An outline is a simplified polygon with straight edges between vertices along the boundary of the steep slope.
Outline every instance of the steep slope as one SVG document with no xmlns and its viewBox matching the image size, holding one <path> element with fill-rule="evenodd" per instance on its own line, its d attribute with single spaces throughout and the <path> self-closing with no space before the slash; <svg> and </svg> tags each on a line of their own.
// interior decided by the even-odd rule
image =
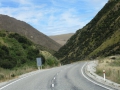
<svg viewBox="0 0 120 90">
<path fill-rule="evenodd" d="M 120 54 L 120 0 L 109 0 L 106 4 L 96 16 L 92 19 L 90 23 L 89 23 L 84 27 L 76 32 L 68 41 L 67 44 L 66 44 L 61 48 L 60 49 L 55 55 L 61 60 L 61 62 L 65 63 L 69 63 L 80 60 L 87 59 L 95 58 L 101 56 L 107 56 L 111 55 Z"/>
<path fill-rule="evenodd" d="M 61 47 L 61 45 L 57 43 L 53 40 L 51 39 L 47 36 L 37 30 L 28 24 L 22 21 L 18 20 L 17 20 L 14 18 L 10 17 L 6 15 L 0 15 L 0 30 L 4 30 L 18 33 L 26 37 L 35 43 L 43 46 L 56 51 Z"/>
<path fill-rule="evenodd" d="M 0 31 L 0 69 L 1 67 L 3 68 L 10 69 L 15 67 L 19 67 L 25 64 L 30 64 L 30 62 L 32 67 L 33 65 L 36 66 L 36 60 L 35 62 L 36 57 L 40 56 L 39 50 L 35 45 L 34 43 L 33 43 L 25 37 L 20 35 L 16 33 L 8 32 L 4 31 Z"/>
<path fill-rule="evenodd" d="M 36 59 L 37 57 L 41 57 L 42 59 L 42 64 L 44 67 L 44 68 L 48 66 L 57 66 L 59 63 L 59 61 L 50 53 L 46 51 L 45 50 L 41 45 L 41 47 L 37 47 L 36 44 L 35 44 L 25 37 L 20 35 L 20 34 L 15 33 L 6 31 L 0 31 L 0 71 L 1 69 L 1 68 L 8 69 L 18 68 L 24 66 L 35 67 L 35 68 L 37 67 L 36 64 Z"/>
<path fill-rule="evenodd" d="M 64 45 L 67 41 L 74 33 L 70 33 L 68 34 L 64 34 L 52 36 L 49 36 L 49 37 L 58 43 L 62 45 Z"/>
</svg>

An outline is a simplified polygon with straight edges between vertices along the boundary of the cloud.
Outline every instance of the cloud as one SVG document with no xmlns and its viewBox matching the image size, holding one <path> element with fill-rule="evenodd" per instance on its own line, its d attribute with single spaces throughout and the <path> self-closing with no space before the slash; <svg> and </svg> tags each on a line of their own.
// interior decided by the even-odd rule
<svg viewBox="0 0 120 90">
<path fill-rule="evenodd" d="M 30 3 L 31 0 L 10 0 L 19 4 L 19 6 L 28 5 L 32 5 L 31 1 Z"/>
<path fill-rule="evenodd" d="M 45 34 L 49 35 L 63 33 L 67 33 L 74 32 L 79 29 L 81 28 L 91 20 L 96 14 L 104 5 L 108 0 L 102 0 L 104 1 L 98 0 L 41 0 L 9 0 L 9 3 L 8 0 L 0 0 L 0 13 L 3 14 L 8 15 L 10 16 L 26 22 L 30 24 L 37 29 Z"/>
</svg>

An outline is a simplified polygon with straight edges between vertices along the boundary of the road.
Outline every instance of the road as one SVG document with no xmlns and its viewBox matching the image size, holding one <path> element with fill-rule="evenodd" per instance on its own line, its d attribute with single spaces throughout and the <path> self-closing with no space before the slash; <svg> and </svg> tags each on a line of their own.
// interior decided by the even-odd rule
<svg viewBox="0 0 120 90">
<path fill-rule="evenodd" d="M 0 86 L 0 90 L 109 90 L 107 89 L 106 89 L 93 83 L 86 79 L 82 73 L 82 68 L 85 63 L 86 62 L 77 62 L 79 63 L 70 64 L 63 66 L 59 67 L 46 70 L 42 70 L 36 71 L 38 72 L 31 75 L 28 75 L 28 76 L 14 81 L 7 84 L 1 87 Z"/>
</svg>

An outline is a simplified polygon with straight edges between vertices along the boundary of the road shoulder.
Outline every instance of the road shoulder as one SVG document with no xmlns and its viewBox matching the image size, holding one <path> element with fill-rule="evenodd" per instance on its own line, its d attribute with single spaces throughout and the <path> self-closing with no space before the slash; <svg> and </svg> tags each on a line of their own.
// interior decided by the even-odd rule
<svg viewBox="0 0 120 90">
<path fill-rule="evenodd" d="M 120 90 L 120 84 L 118 84 L 109 80 L 106 79 L 104 82 L 104 78 L 100 76 L 99 76 L 95 73 L 96 71 L 96 67 L 98 64 L 98 62 L 96 61 L 91 61 L 89 62 L 85 65 L 85 74 L 89 77 L 98 82 L 108 86 L 114 88 L 118 90 Z"/>
</svg>

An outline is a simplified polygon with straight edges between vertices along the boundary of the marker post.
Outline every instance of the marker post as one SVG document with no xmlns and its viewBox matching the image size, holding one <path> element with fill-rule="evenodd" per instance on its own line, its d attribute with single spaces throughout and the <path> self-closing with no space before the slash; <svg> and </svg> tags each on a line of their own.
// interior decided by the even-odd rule
<svg viewBox="0 0 120 90">
<path fill-rule="evenodd" d="M 103 72 L 104 82 L 106 80 L 105 75 L 105 70 L 103 70 Z"/>
</svg>

